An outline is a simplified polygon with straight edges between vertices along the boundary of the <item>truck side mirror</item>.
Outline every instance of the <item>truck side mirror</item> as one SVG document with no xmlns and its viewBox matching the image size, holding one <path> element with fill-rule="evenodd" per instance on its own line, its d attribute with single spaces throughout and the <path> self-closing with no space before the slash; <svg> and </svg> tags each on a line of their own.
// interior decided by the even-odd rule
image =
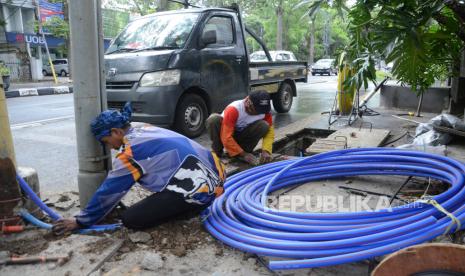
<svg viewBox="0 0 465 276">
<path fill-rule="evenodd" d="M 202 47 L 205 47 L 210 44 L 214 44 L 217 42 L 217 38 L 216 31 L 214 30 L 211 30 L 207 31 L 202 34 L 201 41 Z"/>
</svg>

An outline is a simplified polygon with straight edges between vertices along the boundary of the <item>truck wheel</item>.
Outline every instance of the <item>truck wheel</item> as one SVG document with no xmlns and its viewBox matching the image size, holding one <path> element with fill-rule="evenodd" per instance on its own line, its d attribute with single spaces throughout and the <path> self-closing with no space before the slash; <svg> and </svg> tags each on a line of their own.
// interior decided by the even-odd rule
<svg viewBox="0 0 465 276">
<path fill-rule="evenodd" d="M 282 83 L 282 84 L 278 92 L 273 95 L 273 106 L 275 110 L 279 113 L 287 113 L 291 108 L 293 100 L 293 90 L 290 84 L 286 83 Z"/>
<path fill-rule="evenodd" d="M 203 99 L 199 96 L 195 94 L 185 94 L 180 100 L 176 109 L 175 120 L 174 126 L 177 131 L 182 134 L 190 138 L 194 138 L 201 135 L 205 128 L 205 121 L 207 117 L 207 108 L 205 103 Z"/>
<path fill-rule="evenodd" d="M 43 76 L 47 76 L 48 75 L 46 70 L 43 70 L 42 72 Z"/>
</svg>

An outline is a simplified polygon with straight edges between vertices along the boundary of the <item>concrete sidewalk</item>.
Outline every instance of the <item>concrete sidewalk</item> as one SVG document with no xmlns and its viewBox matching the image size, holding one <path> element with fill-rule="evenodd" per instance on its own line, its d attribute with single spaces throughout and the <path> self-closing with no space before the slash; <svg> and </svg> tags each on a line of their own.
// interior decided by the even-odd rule
<svg viewBox="0 0 465 276">
<path fill-rule="evenodd" d="M 58 83 L 53 82 L 53 77 L 47 76 L 42 81 L 36 82 L 24 82 L 18 83 L 12 82 L 9 88 L 5 93 L 6 98 L 20 97 L 27 96 L 37 96 L 58 94 L 71 93 L 73 92 L 72 87 L 72 81 L 67 77 L 57 77 Z"/>
</svg>

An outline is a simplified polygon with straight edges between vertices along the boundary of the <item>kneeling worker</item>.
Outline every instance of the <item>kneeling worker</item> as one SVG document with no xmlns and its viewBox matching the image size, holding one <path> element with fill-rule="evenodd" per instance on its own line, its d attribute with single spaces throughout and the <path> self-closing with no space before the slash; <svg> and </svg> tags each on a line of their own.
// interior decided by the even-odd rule
<svg viewBox="0 0 465 276">
<path fill-rule="evenodd" d="M 120 201 L 137 181 L 143 188 L 155 193 L 126 209 L 122 215 L 122 224 L 128 228 L 141 229 L 155 226 L 171 218 L 184 213 L 199 212 L 210 205 L 214 199 L 223 192 L 224 170 L 218 158 L 212 153 L 197 143 L 175 132 L 146 124 L 138 127 L 130 125 L 131 109 L 127 103 L 122 112 L 108 110 L 103 112 L 92 121 L 91 129 L 97 140 L 119 151 L 113 163 L 113 169 L 95 193 L 86 207 L 74 219 L 64 219 L 55 223 L 53 229 L 56 234 L 61 234 L 68 231 L 93 225 L 102 220 Z"/>
<path fill-rule="evenodd" d="M 262 150 L 260 156 L 260 162 L 264 163 L 272 161 L 272 146 L 274 139 L 274 130 L 271 112 L 270 97 L 268 93 L 264 91 L 258 91 L 252 93 L 244 99 L 233 102 L 226 107 L 222 114 L 213 114 L 207 119 L 206 126 L 212 141 L 212 150 L 220 157 L 223 152 L 223 148 L 225 148 L 230 157 L 237 157 L 241 160 L 253 165 L 258 165 L 259 161 L 252 153 L 259 141 L 263 139 L 262 144 Z"/>
</svg>

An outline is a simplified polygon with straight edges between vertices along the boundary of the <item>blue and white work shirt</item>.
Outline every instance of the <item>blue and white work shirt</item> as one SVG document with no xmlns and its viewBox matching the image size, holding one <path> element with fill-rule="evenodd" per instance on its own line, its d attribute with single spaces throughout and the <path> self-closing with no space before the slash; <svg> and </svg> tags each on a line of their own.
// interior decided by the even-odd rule
<svg viewBox="0 0 465 276">
<path fill-rule="evenodd" d="M 196 142 L 177 133 L 169 130 L 148 125 L 143 125 L 130 128 L 124 139 L 124 144 L 113 162 L 113 169 L 91 199 L 87 206 L 76 217 L 78 223 L 82 226 L 90 226 L 95 224 L 105 217 L 118 203 L 136 182 L 146 189 L 152 192 L 159 192 L 167 189 L 182 194 L 187 202 L 197 204 L 210 204 L 214 198 L 222 194 L 224 178 L 224 168 L 216 156 Z"/>
</svg>

